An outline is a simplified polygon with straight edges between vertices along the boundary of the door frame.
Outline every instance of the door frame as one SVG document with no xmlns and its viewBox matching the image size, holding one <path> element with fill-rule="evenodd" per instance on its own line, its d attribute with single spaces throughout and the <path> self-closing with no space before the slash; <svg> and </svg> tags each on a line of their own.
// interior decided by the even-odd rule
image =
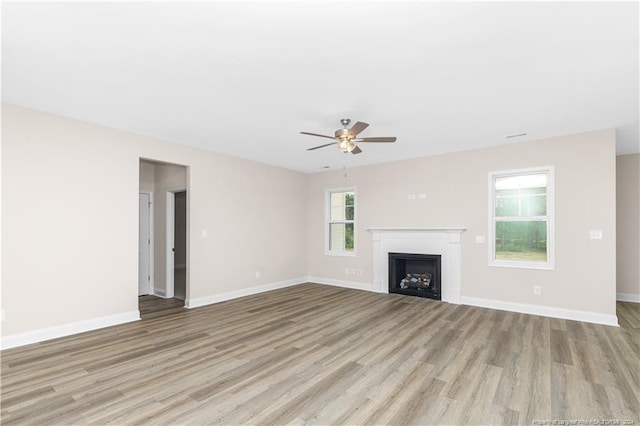
<svg viewBox="0 0 640 426">
<path fill-rule="evenodd" d="M 165 249 L 166 253 L 165 289 L 165 293 L 164 297 L 171 298 L 174 296 L 174 240 L 175 218 L 175 191 L 166 191 L 166 227 L 165 231 L 166 235 L 166 245 Z"/>
<path fill-rule="evenodd" d="M 165 275 L 166 279 L 165 286 L 165 298 L 173 298 L 175 294 L 174 281 L 174 266 L 175 222 L 175 194 L 179 192 L 187 192 L 186 188 L 167 190 L 166 193 L 166 226 L 165 230 L 166 234 L 166 246 L 165 250 L 166 258 L 166 268 Z M 187 213 L 187 246 L 188 248 L 188 236 L 189 218 Z M 189 262 L 188 249 L 187 250 L 186 256 L 187 272 Z M 188 293 L 188 283 L 186 290 Z"/>
<path fill-rule="evenodd" d="M 153 192 L 149 191 L 139 190 L 139 194 L 144 194 L 148 195 L 149 199 L 149 216 L 148 220 L 149 230 L 149 248 L 148 252 L 149 258 L 148 262 L 149 268 L 149 276 L 147 294 L 155 294 L 154 277 L 154 223 L 153 221 L 154 217 L 154 213 Z M 138 263 L 138 269 L 140 266 L 138 261 Z M 140 217 L 140 211 L 139 214 Z"/>
</svg>

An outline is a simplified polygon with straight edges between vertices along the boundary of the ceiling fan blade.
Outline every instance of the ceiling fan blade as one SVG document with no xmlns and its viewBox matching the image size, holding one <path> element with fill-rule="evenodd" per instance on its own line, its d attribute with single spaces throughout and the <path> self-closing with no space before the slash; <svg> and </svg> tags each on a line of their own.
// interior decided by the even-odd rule
<svg viewBox="0 0 640 426">
<path fill-rule="evenodd" d="M 354 142 L 395 142 L 397 138 L 395 137 L 369 137 L 367 138 L 359 138 L 354 140 Z"/>
<path fill-rule="evenodd" d="M 306 132 L 300 132 L 301 134 L 314 136 L 327 138 L 335 140 L 336 139 L 332 136 L 318 134 L 314 133 Z"/>
<path fill-rule="evenodd" d="M 357 122 L 349 129 L 349 133 L 354 137 L 360 133 L 368 127 L 370 125 L 367 123 L 361 122 Z"/>
<path fill-rule="evenodd" d="M 314 150 L 325 147 L 336 144 L 334 143 L 336 142 L 331 142 L 333 143 L 330 143 L 314 147 L 307 149 L 309 151 Z"/>
<path fill-rule="evenodd" d="M 362 152 L 362 150 L 358 147 L 357 146 L 350 152 L 353 154 L 358 154 Z"/>
</svg>

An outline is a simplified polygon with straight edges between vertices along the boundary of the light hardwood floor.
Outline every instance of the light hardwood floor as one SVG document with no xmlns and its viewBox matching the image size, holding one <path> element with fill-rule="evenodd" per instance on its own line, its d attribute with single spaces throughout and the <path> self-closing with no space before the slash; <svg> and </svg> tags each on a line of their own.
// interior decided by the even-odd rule
<svg viewBox="0 0 640 426">
<path fill-rule="evenodd" d="M 146 320 L 182 312 L 184 311 L 184 301 L 176 298 L 169 298 L 167 299 L 152 295 L 139 296 L 139 309 L 140 315 L 143 320 Z"/>
<path fill-rule="evenodd" d="M 450 304 L 427 299 L 373 293 L 312 284 L 305 284 L 191 310 L 186 309 L 132 323 L 2 352 L 2 424 L 301 424 L 532 424 L 536 421 L 616 419 L 640 424 L 640 304 L 618 303 L 619 328 Z"/>
</svg>

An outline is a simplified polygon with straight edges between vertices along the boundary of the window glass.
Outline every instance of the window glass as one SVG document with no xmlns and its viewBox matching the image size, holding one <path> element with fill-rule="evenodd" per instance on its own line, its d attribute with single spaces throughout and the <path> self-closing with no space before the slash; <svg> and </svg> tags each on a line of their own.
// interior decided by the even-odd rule
<svg viewBox="0 0 640 426">
<path fill-rule="evenodd" d="M 328 192 L 327 200 L 329 204 L 327 207 L 328 211 L 328 233 L 327 237 L 328 251 L 332 254 L 353 253 L 355 249 L 355 191 L 334 190 Z"/>
<path fill-rule="evenodd" d="M 547 262 L 547 226 L 546 221 L 498 221 L 496 225 L 495 250 L 495 258 L 503 260 L 514 260 L 540 262 Z"/>
<path fill-rule="evenodd" d="M 550 255 L 551 229 L 550 223 L 552 219 L 549 213 L 550 199 L 549 197 L 552 171 L 550 167 L 531 172 L 530 170 L 521 172 L 515 171 L 490 173 L 492 213 L 492 238 L 490 263 L 497 266 L 550 267 L 551 263 Z"/>
</svg>

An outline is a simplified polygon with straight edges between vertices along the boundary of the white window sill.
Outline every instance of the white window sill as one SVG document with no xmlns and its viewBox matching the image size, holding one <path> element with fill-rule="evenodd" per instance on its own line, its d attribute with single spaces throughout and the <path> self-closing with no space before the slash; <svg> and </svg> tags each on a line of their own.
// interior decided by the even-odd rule
<svg viewBox="0 0 640 426">
<path fill-rule="evenodd" d="M 329 256 L 348 257 L 354 257 L 356 256 L 356 252 L 348 252 L 330 251 L 325 251 L 325 255 Z"/>
<path fill-rule="evenodd" d="M 499 261 L 489 262 L 490 267 L 516 268 L 521 269 L 549 270 L 555 270 L 555 266 L 553 264 L 545 263 L 524 262 L 510 261 L 501 262 Z"/>
</svg>

